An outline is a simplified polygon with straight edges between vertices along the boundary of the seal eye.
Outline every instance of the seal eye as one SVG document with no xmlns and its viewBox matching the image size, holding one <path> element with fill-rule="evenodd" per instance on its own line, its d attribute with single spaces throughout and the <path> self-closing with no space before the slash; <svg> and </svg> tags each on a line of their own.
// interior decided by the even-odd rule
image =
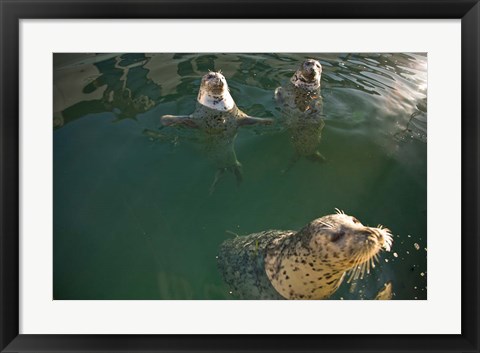
<svg viewBox="0 0 480 353">
<path fill-rule="evenodd" d="M 360 221 L 354 217 L 352 217 L 352 221 L 356 224 L 360 223 Z"/>
<path fill-rule="evenodd" d="M 345 235 L 345 232 L 343 231 L 338 231 L 336 232 L 332 235 L 331 240 L 332 242 L 336 242 L 340 239 Z"/>
</svg>

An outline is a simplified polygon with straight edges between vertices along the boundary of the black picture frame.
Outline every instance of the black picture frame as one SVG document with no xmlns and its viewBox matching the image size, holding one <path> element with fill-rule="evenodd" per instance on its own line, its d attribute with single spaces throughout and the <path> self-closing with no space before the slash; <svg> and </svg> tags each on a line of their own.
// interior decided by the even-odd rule
<svg viewBox="0 0 480 353">
<path fill-rule="evenodd" d="M 247 0 L 232 2 L 221 0 L 186 0 L 168 1 L 156 0 L 126 1 L 52 0 L 0 0 L 1 22 L 1 49 L 0 142 L 1 165 L 0 174 L 1 211 L 0 215 L 1 235 L 0 352 L 186 352 L 436 352 L 479 352 L 479 248 L 478 233 L 479 106 L 480 5 L 478 0 L 318 0 Z M 411 19 L 461 19 L 461 70 L 462 184 L 462 240 L 461 335 L 203 335 L 19 335 L 19 19 L 57 19 L 96 18 L 100 19 L 133 18 L 207 18 L 333 18 L 352 19 L 356 18 Z M 443 319 L 440 312 L 438 320 Z"/>
</svg>

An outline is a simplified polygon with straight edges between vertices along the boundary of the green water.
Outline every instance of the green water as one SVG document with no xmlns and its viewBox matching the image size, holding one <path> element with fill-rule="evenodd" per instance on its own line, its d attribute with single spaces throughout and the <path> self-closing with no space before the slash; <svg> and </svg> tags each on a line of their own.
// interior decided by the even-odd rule
<svg viewBox="0 0 480 353">
<path fill-rule="evenodd" d="M 382 254 L 380 262 L 371 274 L 353 284 L 343 283 L 334 298 L 354 299 L 371 298 L 385 281 L 392 281 L 396 299 L 427 299 L 427 194 L 426 93 L 427 57 L 421 54 L 316 54 L 54 54 L 53 151 L 54 197 L 53 287 L 54 299 L 234 299 L 216 269 L 216 257 L 219 244 L 230 237 L 271 229 L 299 229 L 312 220 L 340 209 L 371 226 L 381 224 L 391 229 L 394 236 L 392 252 Z M 325 125 L 319 150 L 328 161 L 320 164 L 302 158 L 286 173 L 282 173 L 293 155 L 289 132 L 280 126 L 240 128 L 234 145 L 238 160 L 242 163 L 244 180 L 238 187 L 232 174 L 226 173 L 210 196 L 209 191 L 216 171 L 203 151 L 194 131 L 183 128 L 161 128 L 159 117 L 165 114 L 189 114 L 193 111 L 201 77 L 209 70 L 222 70 L 237 105 L 249 115 L 279 119 L 281 114 L 272 98 L 275 88 L 286 83 L 305 57 L 317 58 L 323 66 L 321 94 L 324 102 Z"/>
</svg>

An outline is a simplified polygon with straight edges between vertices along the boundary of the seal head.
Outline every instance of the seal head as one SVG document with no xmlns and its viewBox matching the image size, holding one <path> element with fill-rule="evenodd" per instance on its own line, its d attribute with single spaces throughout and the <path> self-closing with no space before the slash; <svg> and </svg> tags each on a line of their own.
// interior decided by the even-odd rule
<svg viewBox="0 0 480 353">
<path fill-rule="evenodd" d="M 215 110 L 226 111 L 231 110 L 235 105 L 234 101 L 229 92 L 227 81 L 220 71 L 218 72 L 210 72 L 202 77 L 201 83 L 197 99 L 198 103 Z"/>
<path fill-rule="evenodd" d="M 337 210 L 338 213 L 313 220 L 299 231 L 289 230 L 268 230 L 244 236 L 239 236 L 222 242 L 218 256 L 218 266 L 223 278 L 235 296 L 244 299 L 328 299 L 338 289 L 344 278 L 355 279 L 370 271 L 382 250 L 391 250 L 392 238 L 389 230 L 381 226 L 368 228 L 355 218 Z"/>
<path fill-rule="evenodd" d="M 266 273 L 275 289 L 284 297 L 288 299 L 324 299 L 330 297 L 338 288 L 347 272 L 349 272 L 349 280 L 361 278 L 374 267 L 380 251 L 385 250 L 389 251 L 392 244 L 392 237 L 389 230 L 381 226 L 375 227 L 365 226 L 354 217 L 345 214 L 339 211 L 339 213 L 322 217 L 311 222 L 295 234 L 277 242 L 270 247 L 265 260 Z"/>
<path fill-rule="evenodd" d="M 320 63 L 316 60 L 312 59 L 307 59 L 302 63 L 300 67 L 296 72 L 291 79 L 291 83 L 296 87 L 311 90 L 316 90 L 320 88 L 321 75 L 322 71 L 322 67 Z"/>
</svg>

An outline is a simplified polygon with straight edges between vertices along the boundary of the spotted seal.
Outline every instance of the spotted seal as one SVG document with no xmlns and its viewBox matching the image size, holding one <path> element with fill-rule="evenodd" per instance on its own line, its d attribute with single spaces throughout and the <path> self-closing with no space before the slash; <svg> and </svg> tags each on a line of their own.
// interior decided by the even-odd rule
<svg viewBox="0 0 480 353">
<path fill-rule="evenodd" d="M 328 215 L 314 220 L 298 231 L 288 230 L 270 230 L 245 236 L 240 236 L 227 240 L 221 244 L 217 258 L 217 263 L 224 280 L 229 286 L 235 296 L 244 299 L 327 299 L 337 290 L 348 272 L 348 281 L 362 277 L 373 268 L 381 250 L 391 251 L 392 236 L 389 230 L 381 226 L 375 227 L 365 226 L 355 218 L 337 210 L 336 214 Z"/>
<path fill-rule="evenodd" d="M 205 146 L 207 153 L 217 168 L 217 173 L 211 189 L 212 192 L 220 176 L 227 170 L 233 172 L 237 179 L 238 184 L 241 180 L 241 165 L 236 156 L 234 149 L 234 142 L 238 128 L 242 126 L 260 124 L 267 125 L 273 123 L 272 119 L 252 117 L 240 110 L 235 103 L 230 93 L 226 79 L 221 72 L 210 72 L 202 77 L 195 110 L 192 114 L 183 116 L 165 115 L 161 117 L 162 124 L 166 126 L 181 125 L 201 130 L 204 134 Z"/>
<path fill-rule="evenodd" d="M 289 129 L 291 140 L 294 150 L 294 155 L 290 163 L 289 168 L 301 157 L 305 157 L 311 160 L 323 162 L 325 159 L 318 149 L 321 138 L 321 133 L 325 124 L 323 118 L 323 100 L 320 94 L 322 66 L 317 60 L 308 59 L 303 62 L 287 84 L 276 89 L 274 96 L 277 103 L 281 110 L 286 127 Z"/>
</svg>

